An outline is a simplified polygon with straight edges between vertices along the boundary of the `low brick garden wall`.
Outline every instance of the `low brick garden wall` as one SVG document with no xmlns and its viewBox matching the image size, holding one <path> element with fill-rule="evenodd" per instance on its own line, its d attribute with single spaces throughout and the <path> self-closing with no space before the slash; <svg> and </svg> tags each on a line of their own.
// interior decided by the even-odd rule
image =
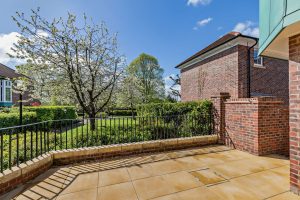
<svg viewBox="0 0 300 200">
<path fill-rule="evenodd" d="M 261 97 L 259 98 L 230 99 L 225 102 L 225 144 L 239 150 L 245 151 L 257 155 L 278 154 L 285 155 L 289 155 L 289 112 L 287 107 L 282 100 L 276 98 L 266 97 Z"/>
<path fill-rule="evenodd" d="M 159 152 L 169 150 L 173 150 L 210 145 L 218 143 L 218 135 L 211 135 L 209 136 L 201 136 L 185 138 L 172 139 L 152 141 L 105 146 L 74 149 L 59 151 L 53 151 L 49 153 L 22 164 L 18 167 L 14 167 L 10 170 L 7 170 L 0 174 L 0 195 L 11 191 L 19 185 L 31 180 L 50 169 L 54 165 L 64 165 L 91 160 L 98 160 L 100 161 L 109 158 L 122 156 L 135 155 L 144 153 Z"/>
</svg>

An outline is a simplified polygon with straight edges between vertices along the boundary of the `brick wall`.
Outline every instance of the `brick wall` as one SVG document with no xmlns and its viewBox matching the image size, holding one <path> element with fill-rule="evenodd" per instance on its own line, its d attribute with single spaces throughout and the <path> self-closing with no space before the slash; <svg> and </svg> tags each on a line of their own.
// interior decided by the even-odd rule
<svg viewBox="0 0 300 200">
<path fill-rule="evenodd" d="M 23 95 L 23 105 L 28 106 L 30 105 L 31 99 L 30 94 L 29 92 L 25 92 Z M 14 106 L 15 104 L 15 106 L 19 105 L 20 95 L 20 94 L 13 92 L 12 95 L 12 100 Z"/>
<path fill-rule="evenodd" d="M 300 75 L 300 34 L 295 36 L 294 36 L 289 39 L 289 74 L 290 104 L 290 163 L 290 177 L 291 189 L 295 194 L 300 194 L 300 135 Z"/>
<path fill-rule="evenodd" d="M 228 92 L 233 97 L 238 97 L 238 46 L 235 46 L 218 54 L 213 56 L 198 63 L 188 68 L 181 70 L 181 89 L 182 101 L 189 101 L 203 99 L 208 99 L 212 96 L 218 95 L 222 92 Z"/>
<path fill-rule="evenodd" d="M 252 67 L 251 70 L 251 92 L 258 93 L 269 94 L 276 97 L 283 99 L 285 104 L 288 105 L 289 101 L 289 86 L 288 61 L 284 60 L 276 59 L 272 58 L 264 57 L 263 62 L 263 67 L 265 68 Z"/>
<path fill-rule="evenodd" d="M 225 144 L 225 104 L 226 100 L 230 98 L 230 97 L 229 93 L 220 93 L 219 95 L 211 97 L 211 100 L 214 106 L 213 108 L 214 124 L 214 133 L 218 135 L 218 143 L 223 144 Z"/>
<path fill-rule="evenodd" d="M 181 70 L 181 89 L 182 101 L 189 101 L 203 99 L 208 99 L 212 96 L 218 95 L 222 92 L 228 92 L 232 98 L 243 98 L 247 97 L 248 92 L 248 47 L 240 45 L 231 48 L 198 63 L 190 67 Z M 267 94 L 271 96 L 282 98 L 287 106 L 288 102 L 289 96 L 288 81 L 288 61 L 271 58 L 264 58 L 264 68 L 253 67 L 254 63 L 253 58 L 253 49 L 251 55 L 251 93 L 262 94 Z"/>
<path fill-rule="evenodd" d="M 279 154 L 287 155 L 289 146 L 288 143 L 289 138 L 288 129 L 288 109 L 284 102 L 279 99 L 273 98 L 265 98 L 259 98 L 231 99 L 225 102 L 225 143 L 229 146 L 231 146 L 239 150 L 246 151 L 256 155 L 264 155 L 276 153 Z"/>
</svg>

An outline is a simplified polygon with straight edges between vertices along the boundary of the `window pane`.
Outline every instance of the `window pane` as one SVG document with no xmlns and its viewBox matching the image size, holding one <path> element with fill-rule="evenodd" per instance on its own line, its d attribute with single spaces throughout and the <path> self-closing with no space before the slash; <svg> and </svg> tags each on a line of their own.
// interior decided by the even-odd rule
<svg viewBox="0 0 300 200">
<path fill-rule="evenodd" d="M 263 61 L 262 57 L 258 56 L 258 51 L 256 48 L 254 51 L 254 56 L 253 54 L 254 59 L 254 63 L 258 65 L 263 65 Z"/>
<path fill-rule="evenodd" d="M 11 102 L 11 88 L 6 88 L 5 93 L 6 91 L 6 101 Z"/>
</svg>

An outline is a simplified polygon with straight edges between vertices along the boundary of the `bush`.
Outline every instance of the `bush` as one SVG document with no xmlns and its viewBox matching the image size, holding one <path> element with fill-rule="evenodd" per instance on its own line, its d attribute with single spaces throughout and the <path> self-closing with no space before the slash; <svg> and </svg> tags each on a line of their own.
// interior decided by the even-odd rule
<svg viewBox="0 0 300 200">
<path fill-rule="evenodd" d="M 115 116 L 132 116 L 132 110 L 115 110 L 111 112 L 110 111 L 110 115 Z M 133 116 L 136 116 L 137 113 L 134 109 L 133 114 Z"/>
<path fill-rule="evenodd" d="M 71 106 L 42 106 L 40 107 L 25 107 L 24 109 L 25 111 L 34 112 L 36 113 L 37 119 L 39 121 L 59 120 L 62 119 L 76 119 L 77 117 L 77 115 L 75 107 Z"/>
<path fill-rule="evenodd" d="M 179 115 L 192 114 L 196 115 L 197 113 L 206 114 L 210 114 L 210 113 L 212 106 L 212 102 L 211 102 L 207 100 L 203 100 L 203 101 L 192 102 L 188 102 L 168 103 L 154 103 L 138 105 L 137 110 L 138 116 L 170 116 Z"/>
<path fill-rule="evenodd" d="M 17 113 L 0 113 L 0 128 L 10 127 L 19 125 L 19 114 Z M 28 124 L 33 123 L 37 121 L 37 116 L 35 112 L 24 112 L 23 115 L 23 124 Z"/>
<path fill-rule="evenodd" d="M 23 107 L 23 111 L 26 112 L 35 112 L 36 114 L 37 120 L 38 122 L 54 120 L 67 119 L 76 119 L 77 117 L 77 115 L 75 107 L 71 106 L 45 106 L 33 107 L 25 106 L 27 107 Z M 18 112 L 20 111 L 16 108 L 13 108 L 13 112 Z"/>
<path fill-rule="evenodd" d="M 143 122 L 143 125 L 148 128 L 151 134 L 151 138 L 156 138 L 163 139 L 176 137 L 181 136 L 189 136 L 205 134 L 210 134 L 212 130 L 212 126 L 213 118 L 211 111 L 212 111 L 212 102 L 205 100 L 201 101 L 195 102 L 164 103 L 153 103 L 141 105 L 138 106 L 137 109 L 138 116 L 143 117 L 150 119 Z"/>
</svg>

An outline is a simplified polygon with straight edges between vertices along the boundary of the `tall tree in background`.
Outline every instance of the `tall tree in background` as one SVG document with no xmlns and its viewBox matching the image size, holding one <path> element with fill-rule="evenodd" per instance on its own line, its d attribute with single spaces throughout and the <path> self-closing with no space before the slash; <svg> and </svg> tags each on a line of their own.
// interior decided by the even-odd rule
<svg viewBox="0 0 300 200">
<path fill-rule="evenodd" d="M 154 57 L 150 55 L 144 53 L 140 55 L 136 58 L 136 59 L 132 61 L 130 65 L 128 66 L 127 71 L 129 77 L 134 77 L 132 78 L 135 82 L 136 88 L 139 91 L 140 95 L 140 101 L 143 103 L 147 103 L 152 101 L 152 100 L 165 98 L 164 97 L 165 93 L 164 95 L 165 90 L 164 86 L 165 84 L 163 78 L 163 73 L 164 71 L 160 66 L 157 59 Z"/>
<path fill-rule="evenodd" d="M 141 103 L 141 99 L 140 97 L 141 95 L 137 89 L 138 86 L 137 83 L 136 77 L 126 75 L 120 83 L 121 86 L 119 90 L 118 97 L 118 102 L 121 107 L 125 107 L 128 108 L 128 105 L 131 111 L 132 117 L 134 116 L 134 111 L 136 107 L 137 104 Z"/>
<path fill-rule="evenodd" d="M 123 60 L 118 51 L 116 35 L 110 33 L 104 23 L 96 25 L 84 15 L 83 23 L 79 23 L 75 15 L 69 13 L 67 19 L 60 18 L 48 21 L 40 16 L 39 9 L 32 11 L 31 16 L 27 17 L 22 13 L 17 12 L 13 19 L 20 29 L 20 34 L 18 42 L 14 45 L 12 57 L 27 59 L 32 65 L 32 73 L 36 73 L 36 70 L 40 70 L 41 76 L 45 71 L 45 76 L 48 74 L 54 75 L 53 82 L 59 89 L 62 79 L 65 83 L 63 88 L 69 88 L 66 92 L 71 91 L 74 97 L 84 111 L 91 119 L 91 129 L 95 129 L 95 115 L 105 108 L 109 102 L 113 93 L 116 82 L 122 70 Z M 41 63 L 46 63 L 45 68 L 40 69 Z"/>
<path fill-rule="evenodd" d="M 181 99 L 180 87 L 181 85 L 181 79 L 179 75 L 178 74 L 175 76 L 171 76 L 169 77 L 173 82 L 170 88 L 169 95 L 177 101 Z"/>
</svg>

